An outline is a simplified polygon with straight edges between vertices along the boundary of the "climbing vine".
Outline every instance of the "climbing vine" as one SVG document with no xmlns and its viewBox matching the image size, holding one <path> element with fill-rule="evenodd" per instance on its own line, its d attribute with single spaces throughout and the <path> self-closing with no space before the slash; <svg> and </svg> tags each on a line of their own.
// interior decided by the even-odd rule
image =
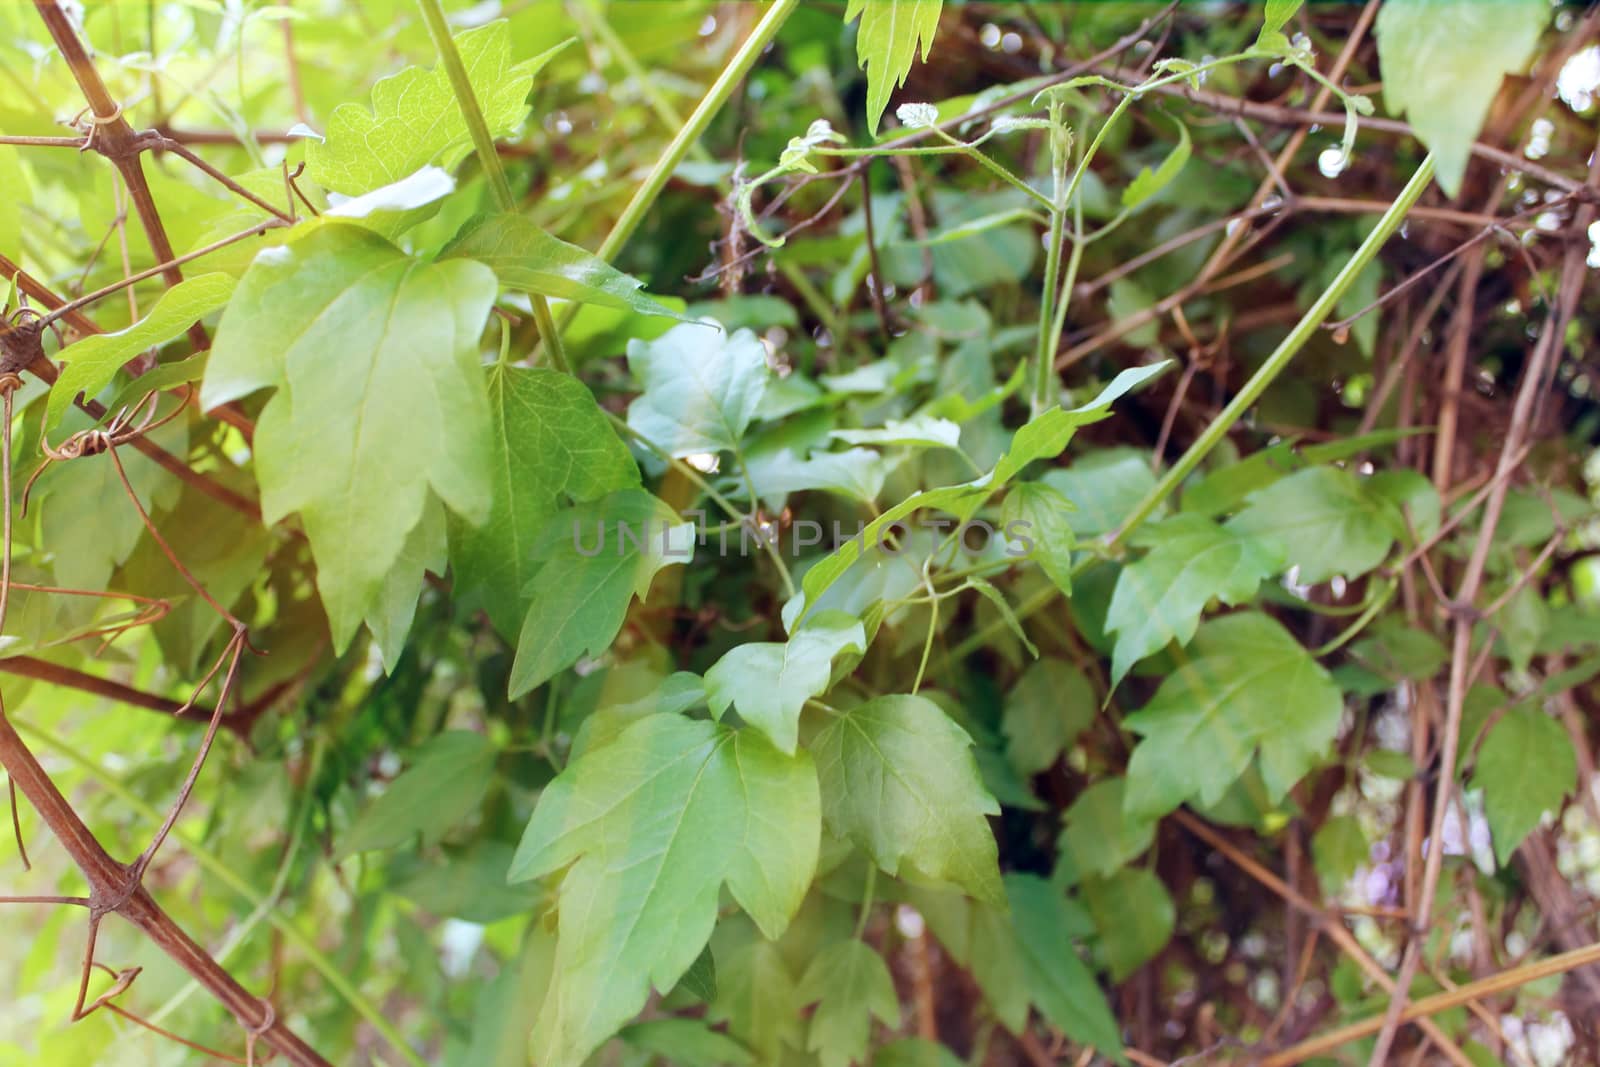
<svg viewBox="0 0 1600 1067">
<path fill-rule="evenodd" d="M 7 953 L 0 1063 L 868 1064 L 1582 1062 L 1598 1053 L 1600 818 L 1592 752 L 1600 648 L 1594 326 L 1600 197 L 1600 13 L 1536 0 L 1238 5 L 618 2 L 34 3 L 0 8 L 0 533 L 0 745 L 16 856 L 0 864 Z"/>
</svg>

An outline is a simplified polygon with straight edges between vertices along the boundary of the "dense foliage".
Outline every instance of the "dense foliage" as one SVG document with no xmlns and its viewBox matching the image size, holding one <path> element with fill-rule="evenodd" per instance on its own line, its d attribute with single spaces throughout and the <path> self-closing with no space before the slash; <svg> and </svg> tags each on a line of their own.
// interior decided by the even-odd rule
<svg viewBox="0 0 1600 1067">
<path fill-rule="evenodd" d="M 1 879 L 0 1064 L 148 1063 L 627 1064 L 1574 1063 L 1600 1059 L 1600 808 L 1592 755 L 1600 698 L 1600 460 L 1594 459 L 1600 252 L 1600 9 L 1527 0 L 1218 4 L 539 0 L 39 1 L 0 5 L 0 395 L 4 401 L 0 755 L 16 816 Z"/>
</svg>

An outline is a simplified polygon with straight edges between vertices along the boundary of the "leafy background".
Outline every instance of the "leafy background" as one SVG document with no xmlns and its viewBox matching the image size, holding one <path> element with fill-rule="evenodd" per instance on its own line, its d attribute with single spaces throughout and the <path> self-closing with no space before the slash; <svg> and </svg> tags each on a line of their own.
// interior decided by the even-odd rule
<svg viewBox="0 0 1600 1067">
<path fill-rule="evenodd" d="M 83 908 L 5 902 L 0 1063 L 179 1063 L 262 1056 L 288 1030 L 336 1064 L 971 1064 L 1140 1062 L 1567 1064 L 1600 1057 L 1600 817 L 1592 751 L 1600 654 L 1594 329 L 1600 13 L 1533 0 L 1174 5 L 632 0 L 52 3 L 0 5 L 0 266 L 7 293 L 6 369 L 60 367 L 11 389 L 11 592 L 0 656 L 0 760 L 24 787 L 3 886 L 17 897 L 106 892 L 58 847 L 63 815 L 34 801 L 20 753 L 31 750 L 114 857 L 146 848 L 198 755 L 204 766 L 170 840 L 135 880 L 220 964 L 198 983 L 129 923 L 100 926 L 82 1021 Z M 230 1013 L 209 995 L 222 968 L 273 1005 L 273 1025 Z M 121 110 L 83 113 L 85 61 Z M 586 551 L 620 522 L 651 536 Z M 1004 533 L 961 540 L 949 531 L 967 519 Z"/>
</svg>

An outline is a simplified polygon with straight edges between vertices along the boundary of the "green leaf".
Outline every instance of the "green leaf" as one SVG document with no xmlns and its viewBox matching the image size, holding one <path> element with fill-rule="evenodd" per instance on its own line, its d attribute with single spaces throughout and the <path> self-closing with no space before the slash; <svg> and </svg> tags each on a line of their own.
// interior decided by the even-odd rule
<svg viewBox="0 0 1600 1067">
<path fill-rule="evenodd" d="M 810 742 L 822 788 L 824 820 L 832 833 L 859 846 L 888 874 L 899 875 L 903 864 L 929 882 L 957 885 L 976 898 L 997 903 L 1002 900 L 996 843 L 984 816 L 999 814 L 999 806 L 983 787 L 970 750 L 972 739 L 931 700 L 909 694 L 878 697 L 835 717 Z"/>
<path fill-rule="evenodd" d="M 1513 708 L 1486 734 L 1477 757 L 1471 785 L 1483 791 L 1485 812 L 1492 834 L 1497 861 L 1504 867 L 1527 835 L 1537 827 L 1546 812 L 1559 812 L 1564 799 L 1577 785 L 1576 761 L 1571 741 L 1561 723 L 1533 708 Z"/>
<path fill-rule="evenodd" d="M 1186 644 L 1193 637 L 1206 604 L 1214 598 L 1231 605 L 1243 604 L 1255 596 L 1259 583 L 1283 567 L 1283 553 L 1273 544 L 1267 544 L 1195 515 L 1183 514 L 1139 531 L 1137 543 L 1152 548 L 1143 558 L 1121 569 L 1107 616 L 1106 630 L 1116 633 L 1112 672 L 1112 686 L 1118 685 L 1135 663 L 1175 642 Z"/>
<path fill-rule="evenodd" d="M 814 451 L 803 461 L 789 448 L 782 449 L 757 455 L 754 449 L 746 458 L 752 482 L 758 494 L 769 500 L 794 492 L 810 490 L 825 490 L 867 503 L 874 501 L 882 490 L 885 480 L 898 461 L 889 459 L 870 449 L 853 448 L 840 452 Z"/>
<path fill-rule="evenodd" d="M 318 584 L 337 652 L 346 648 L 359 623 L 370 614 L 432 495 L 469 523 L 485 521 L 492 498 L 489 408 L 478 363 L 478 341 L 496 291 L 492 272 L 475 262 L 425 264 L 407 256 L 383 238 L 357 226 L 334 223 L 319 226 L 293 244 L 266 249 L 256 257 L 220 321 L 201 395 L 207 409 L 267 387 L 277 390 L 260 414 L 254 446 L 264 521 L 272 523 L 300 511 L 318 568 Z"/>
<path fill-rule="evenodd" d="M 643 292 L 643 283 L 621 272 L 580 247 L 554 237 L 525 216 L 513 213 L 488 213 L 469 220 L 439 254 L 440 258 L 470 258 L 489 266 L 506 287 L 530 293 L 690 322 L 694 320 L 655 301 Z"/>
<path fill-rule="evenodd" d="M 628 364 L 644 392 L 629 405 L 628 423 L 636 432 L 675 457 L 736 449 L 754 416 L 770 376 L 764 346 L 752 332 L 741 329 L 730 336 L 705 323 L 678 325 L 654 341 L 631 340 L 627 347 Z"/>
<path fill-rule="evenodd" d="M 867 114 L 871 133 L 876 136 L 880 120 L 894 88 L 903 85 L 920 45 L 922 60 L 926 62 L 938 24 L 942 0 L 850 0 L 845 16 L 846 23 L 861 17 L 856 42 L 858 65 L 867 70 L 868 82 Z"/>
<path fill-rule="evenodd" d="M 457 918 L 471 922 L 488 924 L 535 910 L 544 894 L 534 885 L 507 885 L 504 875 L 513 854 L 513 847 L 502 842 L 483 841 L 462 854 L 452 855 L 440 862 L 415 870 L 392 887 L 392 891 L 435 916 Z"/>
<path fill-rule="evenodd" d="M 160 365 L 135 378 L 128 379 L 115 393 L 107 408 L 112 411 L 131 404 L 152 391 L 167 391 L 182 385 L 202 380 L 209 357 L 209 350 L 175 361 Z"/>
<path fill-rule="evenodd" d="M 1259 749 L 1263 776 L 1272 800 L 1280 799 L 1322 756 L 1334 738 L 1343 709 L 1341 694 L 1327 673 L 1281 625 L 1263 613 L 1243 612 L 1205 623 L 1199 629 L 1175 672 L 1168 676 L 1150 702 L 1124 720 L 1124 725 L 1142 737 L 1129 762 L 1126 804 L 1129 813 L 1159 816 L 1197 795 L 1204 804 L 1217 804 Z"/>
<path fill-rule="evenodd" d="M 1071 947 L 1075 927 L 1069 903 L 1060 891 L 1041 878 L 1013 874 L 1005 879 L 1016 939 L 1030 995 L 1040 1013 L 1052 1025 L 1076 1041 L 1092 1045 L 1120 1063 L 1122 1046 L 1119 1027 L 1093 974 Z"/>
<path fill-rule="evenodd" d="M 1175 919 L 1174 905 L 1165 887 L 1153 873 L 1142 868 L 1125 868 L 1109 878 L 1087 880 L 1083 887 L 1084 898 L 1099 934 L 1100 950 L 1114 981 L 1120 982 L 1157 954 L 1172 936 Z"/>
<path fill-rule="evenodd" d="M 493 745 L 483 735 L 467 731 L 447 731 L 432 738 L 418 752 L 410 768 L 397 777 L 376 799 L 366 806 L 340 839 L 334 856 L 340 859 L 360 852 L 396 848 L 420 833 L 424 845 L 433 843 L 477 808 L 487 790 L 497 753 Z"/>
<path fill-rule="evenodd" d="M 1032 1000 L 1021 949 L 1007 908 L 976 901 L 953 891 L 908 887 L 906 896 L 924 917 L 938 941 L 955 961 L 969 970 L 998 1022 L 1015 1033 L 1025 1025 Z M 1006 878 L 1007 884 L 1018 875 Z"/>
<path fill-rule="evenodd" d="M 352 197 L 395 182 L 432 163 L 451 171 L 472 149 L 471 138 L 444 67 L 426 69 L 412 66 L 377 82 L 372 89 L 372 110 L 353 103 L 341 104 L 331 113 L 324 140 L 307 143 L 306 156 L 310 178 L 327 188 Z M 511 64 L 509 23 L 499 20 L 455 35 L 456 44 L 491 136 L 500 137 L 514 133 L 524 120 L 534 76 L 563 45 L 518 64 Z"/>
<path fill-rule="evenodd" d="M 1059 659 L 1040 659 L 1027 668 L 1006 698 L 1000 727 L 1007 740 L 1007 753 L 1013 765 L 1022 776 L 1031 776 L 1048 769 L 1092 722 L 1096 712 L 1097 702 L 1090 684 L 1079 669 Z"/>
<path fill-rule="evenodd" d="M 672 988 L 700 955 L 717 920 L 719 890 L 723 884 L 769 937 L 778 936 L 796 911 L 815 871 L 821 834 L 817 777 L 808 753 L 785 757 L 752 730 L 737 731 L 706 721 L 659 714 L 636 723 L 611 743 L 573 762 L 542 794 L 510 868 L 509 879 L 518 881 L 566 871 L 559 885 L 557 967 L 533 1031 L 534 1059 L 549 1067 L 574 1067 L 646 1004 L 652 986 L 662 993 Z"/>
<path fill-rule="evenodd" d="M 756 1051 L 762 1063 L 777 1062 L 784 1048 L 798 1048 L 803 1040 L 797 986 L 777 946 L 758 936 L 730 953 L 722 972 L 718 996 L 707 1015 L 714 1021 L 726 1021 L 730 1032 Z"/>
<path fill-rule="evenodd" d="M 1432 677 L 1446 664 L 1449 654 L 1442 642 L 1431 633 L 1399 618 L 1390 617 L 1381 619 L 1368 631 L 1369 635 L 1351 646 L 1351 655 L 1366 666 L 1392 680 L 1424 680 Z"/>
<path fill-rule="evenodd" d="M 1418 137 L 1435 157 L 1437 181 L 1447 195 L 1454 198 L 1460 190 L 1470 152 L 1506 73 L 1521 73 L 1533 54 L 1552 9 L 1544 0 L 1476 0 L 1470 4 L 1449 0 L 1388 0 L 1379 10 L 1376 29 L 1385 102 L 1391 114 L 1406 114 Z"/>
<path fill-rule="evenodd" d="M 1110 416 L 1112 403 L 1164 373 L 1173 363 L 1168 360 L 1156 364 L 1125 368 L 1090 401 L 1071 409 L 1052 408 L 1031 419 L 1014 435 L 1010 448 L 997 464 L 987 480 L 991 489 L 998 489 L 1007 484 L 1031 462 L 1060 455 L 1078 428 L 1098 422 Z"/>
<path fill-rule="evenodd" d="M 368 612 L 366 620 L 385 670 L 392 672 L 400 659 L 428 573 L 441 577 L 445 574 L 448 557 L 447 525 L 443 507 L 434 496 L 426 499 L 421 519 L 411 531 Z"/>
<path fill-rule="evenodd" d="M 259 573 L 272 545 L 272 535 L 252 518 L 185 483 L 176 503 L 163 519 L 166 529 L 183 531 L 179 554 L 187 569 L 219 604 L 231 608 Z M 216 610 L 192 589 L 152 538 L 141 538 L 123 566 L 119 582 L 142 595 L 165 598 L 173 605 L 169 612 L 150 626 L 170 665 L 187 678 L 194 670 L 207 643 L 226 623 Z M 225 484 L 244 483 L 246 478 L 229 478 L 219 471 L 211 473 Z"/>
<path fill-rule="evenodd" d="M 1097 782 L 1084 791 L 1065 812 L 1059 847 L 1080 877 L 1109 877 L 1148 849 L 1154 840 L 1155 821 L 1126 810 L 1126 778 L 1116 777 Z"/>
<path fill-rule="evenodd" d="M 943 448 L 959 450 L 960 427 L 951 420 L 919 414 L 905 420 L 889 419 L 882 428 L 834 430 L 830 433 L 832 437 L 854 445 L 902 445 L 917 448 Z"/>
<path fill-rule="evenodd" d="M 1069 517 L 1073 505 L 1059 490 L 1042 482 L 1026 482 L 1015 486 L 1008 492 L 1002 512 L 1003 527 L 1009 540 L 1015 540 L 1019 547 L 1034 560 L 1063 594 L 1070 595 L 1075 537 Z"/>
<path fill-rule="evenodd" d="M 1191 140 L 1186 125 L 1173 117 L 1172 122 L 1178 133 L 1178 139 L 1172 150 L 1154 170 L 1148 167 L 1142 168 L 1131 183 L 1124 189 L 1121 198 L 1121 205 L 1125 210 L 1138 207 L 1158 194 L 1174 180 L 1189 160 L 1192 152 Z"/>
<path fill-rule="evenodd" d="M 1355 873 L 1360 866 L 1368 862 L 1370 853 L 1368 842 L 1358 819 L 1349 815 L 1337 815 L 1329 818 L 1311 839 L 1314 864 L 1325 888 L 1330 895 L 1335 894 Z"/>
<path fill-rule="evenodd" d="M 964 1061 L 939 1042 L 921 1038 L 905 1038 L 889 1043 L 878 1049 L 871 1062 L 873 1067 L 964 1067 Z"/>
<path fill-rule="evenodd" d="M 865 1061 L 873 1015 L 891 1029 L 900 1026 L 900 1008 L 892 978 L 882 956 L 859 940 L 852 939 L 831 944 L 814 957 L 799 984 L 798 997 L 802 1004 L 818 1004 L 811 1018 L 806 1047 L 823 1067 L 841 1067 Z"/>
<path fill-rule="evenodd" d="M 621 1030 L 619 1037 L 629 1045 L 664 1062 L 685 1067 L 741 1067 L 755 1062 L 751 1052 L 735 1040 L 710 1028 L 702 1020 L 687 1018 L 663 1018 L 631 1025 Z"/>
<path fill-rule="evenodd" d="M 1361 760 L 1363 768 L 1375 775 L 1397 781 L 1407 781 L 1417 777 L 1418 769 L 1408 754 L 1396 750 L 1379 748 L 1370 750 Z"/>
<path fill-rule="evenodd" d="M 827 691 L 833 659 L 846 650 L 864 654 L 867 640 L 861 621 L 841 612 L 825 612 L 815 615 L 787 642 L 749 642 L 733 648 L 705 673 L 705 688 L 713 716 L 720 718 L 731 705 L 737 707 L 741 719 L 763 732 L 779 750 L 792 755 L 797 747 L 800 715 L 806 701 Z"/>
<path fill-rule="evenodd" d="M 1067 467 L 1048 470 L 1041 477 L 1041 483 L 1057 489 L 1073 507 L 1072 524 L 1077 535 L 1086 538 L 1100 535 L 1117 528 L 1156 484 L 1148 453 L 1128 448 L 1111 448 L 1088 453 Z"/>
<path fill-rule="evenodd" d="M 508 690 L 514 700 L 576 662 L 582 656 L 603 653 L 619 632 L 633 597 L 644 598 L 657 571 L 670 564 L 687 562 L 693 551 L 693 526 L 678 522 L 676 514 L 662 502 L 643 490 L 623 489 L 597 501 L 558 512 L 543 529 L 528 552 L 535 569 L 525 594 L 530 605 L 519 636 Z"/>
<path fill-rule="evenodd" d="M 956 515 L 960 523 L 966 522 L 993 493 L 1005 487 L 1032 462 L 1061 454 L 1079 427 L 1108 418 L 1112 402 L 1163 372 L 1171 364 L 1171 360 L 1149 366 L 1129 368 L 1119 373 L 1092 401 L 1073 409 L 1052 408 L 1031 419 L 1013 435 L 1010 446 L 986 475 L 967 483 L 918 492 L 879 514 L 864 530 L 807 571 L 802 583 L 805 611 L 818 602 L 824 592 L 870 547 L 876 547 L 894 523 L 920 510 L 943 510 Z"/>
<path fill-rule="evenodd" d="M 714 957 L 708 944 L 679 980 L 675 988 L 701 1001 L 708 1003 L 716 999 L 717 993 L 717 981 Z"/>
<path fill-rule="evenodd" d="M 129 560 L 146 533 L 144 524 L 126 496 L 126 490 L 110 456 L 102 453 L 52 465 L 40 480 L 33 498 L 40 506 L 39 542 L 50 547 L 55 585 L 84 590 L 106 590 L 115 567 Z M 134 493 L 147 512 L 158 513 L 177 505 L 184 484 L 149 458 L 128 448 L 118 453 Z M 172 455 L 183 456 L 188 452 L 188 422 L 179 418 L 154 431 L 149 438 Z M 89 426 L 88 416 L 75 411 L 66 424 L 70 430 Z"/>
<path fill-rule="evenodd" d="M 166 291 L 142 320 L 117 333 L 93 334 L 64 348 L 58 357 L 66 363 L 50 391 L 45 420 L 47 431 L 55 428 L 80 392 L 91 399 L 109 384 L 118 370 L 141 353 L 181 336 L 194 322 L 227 303 L 235 288 L 234 278 L 226 274 L 213 273 L 191 277 Z"/>
<path fill-rule="evenodd" d="M 1354 579 L 1379 565 L 1387 555 L 1403 522 L 1392 502 L 1369 491 L 1355 475 L 1334 467 L 1311 467 L 1291 475 L 1251 494 L 1244 510 L 1227 524 L 1230 530 L 1282 546 L 1288 565 L 1298 568 L 1298 582 L 1315 585 L 1337 575 Z"/>
<path fill-rule="evenodd" d="M 451 560 L 455 570 L 454 593 L 465 607 L 481 604 L 502 636 L 514 635 L 528 611 L 527 584 L 537 565 L 531 554 L 537 535 L 565 501 L 587 502 L 611 492 L 640 485 L 637 465 L 584 384 L 572 376 L 544 368 L 529 369 L 500 365 L 487 372 L 493 463 L 491 473 L 492 498 L 487 521 L 477 527 L 460 521 L 451 528 Z"/>
<path fill-rule="evenodd" d="M 1263 37 L 1268 34 L 1280 33 L 1284 27 L 1302 5 L 1305 0 L 1265 0 L 1264 23 L 1261 33 Z"/>
</svg>

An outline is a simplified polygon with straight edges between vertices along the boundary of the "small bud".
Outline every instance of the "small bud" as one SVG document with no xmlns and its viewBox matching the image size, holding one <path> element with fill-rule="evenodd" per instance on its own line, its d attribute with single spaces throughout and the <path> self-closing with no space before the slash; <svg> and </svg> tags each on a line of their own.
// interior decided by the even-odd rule
<svg viewBox="0 0 1600 1067">
<path fill-rule="evenodd" d="M 938 111 L 934 105 L 927 103 L 908 103 L 898 106 L 896 113 L 898 119 L 906 128 L 917 129 L 931 127 L 938 123 Z"/>
</svg>

